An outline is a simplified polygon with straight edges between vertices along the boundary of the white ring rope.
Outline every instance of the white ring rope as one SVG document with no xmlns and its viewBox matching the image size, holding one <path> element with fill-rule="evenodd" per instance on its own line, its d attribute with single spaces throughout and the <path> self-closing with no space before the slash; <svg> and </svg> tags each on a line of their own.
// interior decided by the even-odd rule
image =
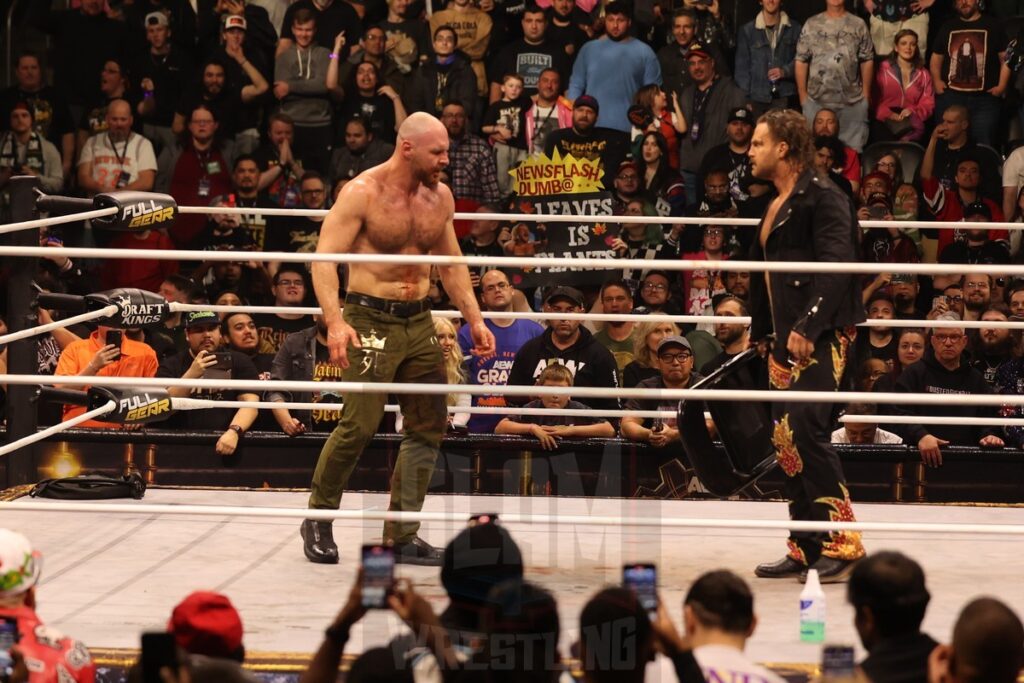
<svg viewBox="0 0 1024 683">
<path fill-rule="evenodd" d="M 482 312 L 483 319 L 540 320 L 570 320 L 616 322 L 667 322 L 723 324 L 750 324 L 753 320 L 748 316 L 738 316 L 641 314 L 511 312 Z M 1015 329 L 1024 327 L 1024 320 L 1012 321 L 944 321 L 909 319 L 868 319 L 856 326 L 861 327 L 893 327 L 906 328 L 929 327 L 952 327 L 990 329 Z M 286 313 L 310 315 L 323 313 L 321 307 L 249 306 L 186 304 L 173 302 L 168 305 L 172 311 L 211 311 L 217 313 Z M 432 316 L 449 319 L 462 319 L 462 313 L 454 310 L 432 310 Z"/>
<path fill-rule="evenodd" d="M 22 447 L 36 442 L 55 434 L 63 432 L 91 419 L 103 416 L 117 408 L 116 403 L 112 400 L 95 409 L 89 411 L 63 422 L 58 423 L 47 428 L 21 438 L 0 447 L 0 456 L 3 456 Z"/>
<path fill-rule="evenodd" d="M 476 220 L 504 222 L 558 223 L 604 222 L 666 225 L 721 225 L 735 227 L 760 225 L 759 218 L 640 216 L 632 216 L 609 214 L 587 215 L 563 214 L 467 213 L 455 212 L 454 220 L 472 221 Z M 965 229 L 978 228 L 1016 230 L 1024 230 L 1024 223 L 1000 222 L 866 220 L 858 222 L 862 228 L 922 228 Z M 291 209 L 269 208 L 179 206 L 178 211 L 182 214 L 200 214 L 209 215 L 218 214 L 317 217 L 327 216 L 329 209 Z"/>
<path fill-rule="evenodd" d="M 60 329 L 99 318 L 113 315 L 117 313 L 120 308 L 116 305 L 112 304 L 103 308 L 60 320 L 0 336 L 0 344 L 5 344 L 49 332 L 55 329 Z"/>
<path fill-rule="evenodd" d="M 244 380 L 192 379 L 145 377 L 20 375 L 0 374 L 0 383 L 23 385 L 49 385 L 66 387 L 113 386 L 139 389 L 176 387 L 221 390 L 235 390 L 252 393 L 263 393 L 267 391 L 360 393 L 437 394 L 503 395 L 532 398 L 539 396 L 562 396 L 569 394 L 575 398 L 599 398 L 652 400 L 661 401 L 702 400 L 785 402 L 873 403 L 923 405 L 949 405 L 952 400 L 961 405 L 984 406 L 1024 405 L 1024 395 L 944 394 L 913 393 L 770 390 L 608 388 L 602 387 L 560 387 L 513 385 L 470 385 L 462 384 Z"/>
<path fill-rule="evenodd" d="M 930 274 L 953 275 L 976 274 L 990 275 L 995 268 L 988 264 L 948 264 L 914 263 L 903 264 L 848 262 L 794 262 L 727 260 L 715 261 L 686 259 L 664 260 L 559 257 L 555 258 L 424 255 L 340 254 L 273 252 L 162 250 L 79 248 L 26 247 L 1 247 L 0 254 L 8 256 L 31 257 L 50 257 L 58 253 L 67 257 L 196 261 L 238 262 L 251 260 L 253 256 L 261 256 L 265 261 L 312 262 L 446 266 L 458 265 L 503 268 L 559 269 L 689 271 L 706 269 L 711 265 L 718 265 L 728 272 L 746 271 L 795 274 L 800 273 L 818 273 L 875 274 L 888 271 L 911 274 Z M 1024 265 L 1004 265 L 997 268 L 999 274 L 1024 276 Z"/>
<path fill-rule="evenodd" d="M 908 533 L 956 533 L 968 535 L 1024 535 L 1024 524 L 935 523 L 917 522 L 834 522 L 791 520 L 739 519 L 594 515 L 534 514 L 500 511 L 499 516 L 502 524 L 528 524 L 706 529 L 720 529 L 828 532 L 843 531 Z M 393 511 L 364 509 L 356 510 L 341 510 L 199 505 L 49 502 L 18 500 L 0 503 L 0 508 L 13 512 L 56 512 L 164 515 L 306 519 L 326 521 L 340 520 L 410 522 L 438 522 L 464 525 L 470 512 Z"/>
<path fill-rule="evenodd" d="M 649 314 L 564 313 L 548 313 L 547 312 L 482 312 L 483 319 L 512 320 L 565 320 L 623 322 L 734 323 L 750 324 L 751 320 L 750 316 L 709 316 L 687 315 Z M 323 313 L 321 307 L 248 306 L 186 304 L 173 302 L 169 304 L 170 311 L 211 311 L 217 313 L 284 313 L 310 315 Z M 455 310 L 434 310 L 430 312 L 435 317 L 450 319 L 459 319 L 463 317 L 462 312 Z M 1019 325 L 1024 326 L 1024 321 L 1020 321 Z"/>
<path fill-rule="evenodd" d="M 598 417 L 611 418 L 632 417 L 658 419 L 675 419 L 677 415 L 676 411 L 637 411 L 594 409 L 554 409 L 540 408 L 480 406 L 448 406 L 446 411 L 450 414 L 464 413 L 474 415 L 564 416 L 575 417 Z M 283 409 L 292 410 L 329 410 L 340 411 L 343 407 L 342 403 L 309 402 L 237 401 L 224 401 L 212 399 L 202 399 L 170 397 L 172 410 L 189 410 L 223 408 L 255 408 L 263 410 Z M 397 413 L 402 409 L 396 404 L 386 404 L 384 412 Z"/>
<path fill-rule="evenodd" d="M 862 423 L 926 425 L 974 426 L 1024 426 L 1024 418 L 988 417 L 924 416 L 871 415 L 848 414 L 839 418 L 840 423 Z"/>
<path fill-rule="evenodd" d="M 121 210 L 117 207 L 108 207 L 79 213 L 58 216 L 42 219 L 35 219 L 7 224 L 0 226 L 0 235 L 19 231 L 75 222 L 117 214 Z"/>
</svg>

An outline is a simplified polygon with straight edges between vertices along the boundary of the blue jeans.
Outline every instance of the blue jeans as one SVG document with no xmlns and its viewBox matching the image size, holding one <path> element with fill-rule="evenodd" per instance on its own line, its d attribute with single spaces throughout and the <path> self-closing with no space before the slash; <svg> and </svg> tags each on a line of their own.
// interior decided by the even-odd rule
<svg viewBox="0 0 1024 683">
<path fill-rule="evenodd" d="M 1002 99 L 985 92 L 965 93 L 947 89 L 943 94 L 936 96 L 935 119 L 937 123 L 941 122 L 943 112 L 952 105 L 961 105 L 967 107 L 970 117 L 970 132 L 975 143 L 996 147 L 1002 106 Z"/>
</svg>

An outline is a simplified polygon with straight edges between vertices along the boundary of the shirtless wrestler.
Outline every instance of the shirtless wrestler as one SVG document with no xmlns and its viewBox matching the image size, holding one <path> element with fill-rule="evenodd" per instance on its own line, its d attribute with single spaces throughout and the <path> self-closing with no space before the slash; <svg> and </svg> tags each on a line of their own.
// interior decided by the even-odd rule
<svg viewBox="0 0 1024 683">
<path fill-rule="evenodd" d="M 425 113 L 412 113 L 400 127 L 395 152 L 387 162 L 366 171 L 347 183 L 322 225 L 317 253 L 334 253 L 462 256 L 453 226 L 454 200 L 448 187 L 440 183 L 442 170 L 448 165 L 449 136 L 440 121 Z M 339 311 L 339 280 L 335 263 L 319 262 L 312 265 L 314 290 L 323 312 L 331 361 L 342 368 L 344 381 L 370 382 L 445 383 L 445 375 L 427 298 L 430 269 L 429 265 L 350 264 L 344 311 Z M 389 510 L 414 511 L 421 510 L 447 423 L 446 396 L 403 394 L 398 397 L 404 419 L 403 438 L 392 478 Z M 345 394 L 341 420 L 324 445 L 314 473 L 309 508 L 337 510 L 345 486 L 365 446 L 373 436 L 384 413 L 386 394 Z M 438 266 L 443 286 L 469 325 L 476 355 L 491 355 L 496 342 L 482 319 L 466 266 Z M 442 553 L 417 536 L 419 523 L 386 522 L 383 534 L 385 543 L 394 545 L 396 562 L 440 566 Z M 304 520 L 301 530 L 306 558 L 317 563 L 337 563 L 339 559 L 330 521 Z"/>
</svg>

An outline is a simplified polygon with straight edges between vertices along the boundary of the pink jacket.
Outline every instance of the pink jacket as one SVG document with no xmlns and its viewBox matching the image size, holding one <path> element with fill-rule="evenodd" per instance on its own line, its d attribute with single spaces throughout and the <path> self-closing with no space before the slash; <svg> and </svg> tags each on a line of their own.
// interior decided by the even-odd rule
<svg viewBox="0 0 1024 683">
<path fill-rule="evenodd" d="M 558 128 L 566 128 L 572 126 L 572 103 L 564 97 L 560 97 L 556 100 L 555 111 L 551 113 L 556 119 L 558 123 Z M 537 119 L 536 102 L 527 110 L 526 119 L 526 128 L 525 133 L 529 154 L 543 152 L 543 149 L 533 149 L 533 145 L 534 135 L 537 123 Z"/>
<path fill-rule="evenodd" d="M 919 139 L 924 132 L 924 124 L 933 114 L 935 107 L 934 89 L 931 75 L 925 67 L 914 69 L 909 87 L 904 91 L 898 67 L 894 67 L 888 58 L 881 62 L 876 74 L 873 99 L 876 103 L 874 115 L 877 120 L 884 121 L 890 114 L 909 108 L 913 112 L 911 116 L 912 131 L 903 137 L 907 139 Z"/>
</svg>

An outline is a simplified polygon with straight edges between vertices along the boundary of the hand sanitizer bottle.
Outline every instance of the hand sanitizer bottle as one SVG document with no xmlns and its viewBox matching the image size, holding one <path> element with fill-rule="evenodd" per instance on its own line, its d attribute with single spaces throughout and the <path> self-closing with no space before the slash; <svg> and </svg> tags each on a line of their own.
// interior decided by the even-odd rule
<svg viewBox="0 0 1024 683">
<path fill-rule="evenodd" d="M 825 635 L 826 607 L 825 598 L 816 569 L 809 569 L 806 582 L 803 590 L 800 595 L 800 638 L 802 642 L 817 643 L 824 643 Z"/>
</svg>

